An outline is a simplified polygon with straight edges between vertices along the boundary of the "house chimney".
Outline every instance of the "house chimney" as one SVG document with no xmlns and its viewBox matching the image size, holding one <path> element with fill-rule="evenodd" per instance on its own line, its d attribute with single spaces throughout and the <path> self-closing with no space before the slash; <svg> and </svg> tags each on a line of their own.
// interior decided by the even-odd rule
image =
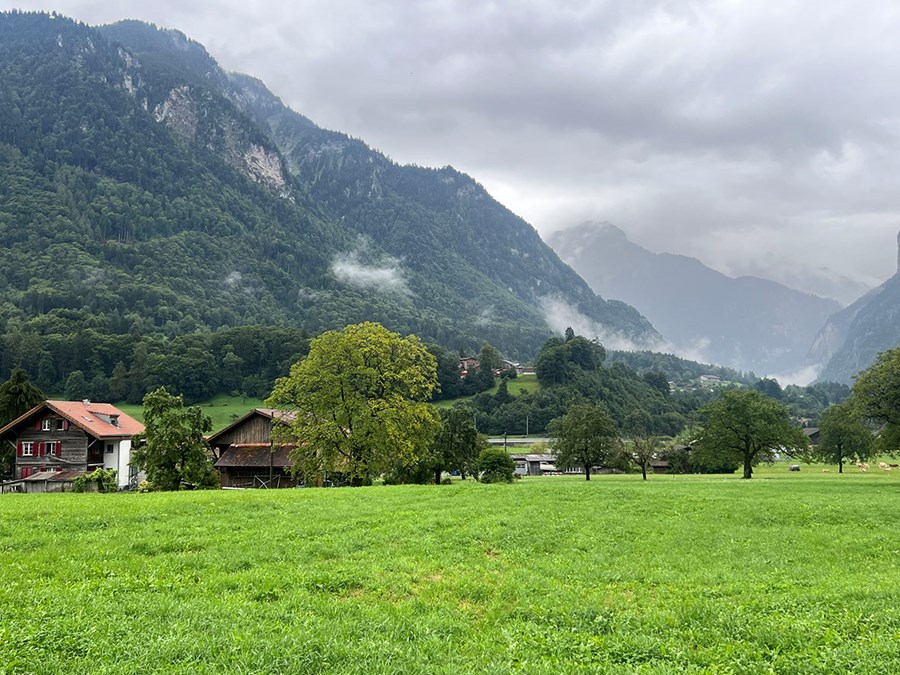
<svg viewBox="0 0 900 675">
<path fill-rule="evenodd" d="M 86 405 L 86 407 L 91 405 L 91 403 L 90 399 L 85 398 L 82 402 L 85 407 Z"/>
</svg>

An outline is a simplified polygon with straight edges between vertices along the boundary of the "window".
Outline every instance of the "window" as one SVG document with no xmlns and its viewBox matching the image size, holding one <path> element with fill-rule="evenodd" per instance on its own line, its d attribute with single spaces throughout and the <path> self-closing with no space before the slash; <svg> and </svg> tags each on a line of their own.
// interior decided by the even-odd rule
<svg viewBox="0 0 900 675">
<path fill-rule="evenodd" d="M 22 442 L 22 456 L 33 456 L 34 452 L 34 443 L 31 441 Z"/>
<path fill-rule="evenodd" d="M 57 431 L 61 431 L 65 430 L 65 421 L 62 419 L 56 419 L 55 422 L 55 428 Z"/>
<path fill-rule="evenodd" d="M 50 419 L 44 419 L 41 423 L 41 430 L 44 431 L 50 431 L 51 429 L 51 424 L 52 420 Z"/>
<path fill-rule="evenodd" d="M 45 455 L 53 455 L 57 454 L 58 441 L 47 441 L 45 444 Z"/>
<path fill-rule="evenodd" d="M 105 451 L 107 454 L 111 454 L 115 452 L 115 444 L 113 443 L 106 443 L 105 447 Z"/>
</svg>

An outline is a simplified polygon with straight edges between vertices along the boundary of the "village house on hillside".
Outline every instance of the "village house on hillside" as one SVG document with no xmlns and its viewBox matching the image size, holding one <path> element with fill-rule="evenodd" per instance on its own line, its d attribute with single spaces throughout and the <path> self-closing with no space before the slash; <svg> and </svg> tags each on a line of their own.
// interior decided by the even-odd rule
<svg viewBox="0 0 900 675">
<path fill-rule="evenodd" d="M 253 410 L 220 431 L 208 437 L 207 441 L 215 456 L 215 467 L 220 473 L 222 487 L 262 487 L 271 488 L 296 486 L 297 482 L 290 473 L 292 463 L 288 457 L 293 445 L 273 444 L 272 427 L 280 421 L 290 422 L 295 416 L 292 412 L 258 408 Z"/>
<path fill-rule="evenodd" d="M 14 488 L 23 491 L 62 491 L 76 477 L 100 468 L 116 470 L 119 488 L 126 488 L 137 481 L 137 468 L 130 466 L 132 436 L 144 432 L 144 425 L 108 403 L 93 403 L 87 400 L 78 402 L 47 400 L 0 429 L 0 442 L 12 444 L 15 448 Z"/>
</svg>

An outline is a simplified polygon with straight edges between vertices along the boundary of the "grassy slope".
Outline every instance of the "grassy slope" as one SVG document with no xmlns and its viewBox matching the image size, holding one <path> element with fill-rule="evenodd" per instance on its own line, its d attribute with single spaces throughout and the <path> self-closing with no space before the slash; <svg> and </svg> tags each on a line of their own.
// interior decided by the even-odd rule
<svg viewBox="0 0 900 675">
<path fill-rule="evenodd" d="M 521 375 L 516 378 L 508 381 L 508 391 L 513 396 L 518 396 L 525 392 L 529 392 L 533 393 L 539 391 L 541 387 L 535 375 Z M 464 396 L 456 399 L 439 401 L 433 404 L 438 408 L 449 408 L 459 402 L 464 402 L 472 399 L 475 396 Z M 499 388 L 499 379 L 496 385 L 484 393 L 492 395 L 496 394 Z"/>
<path fill-rule="evenodd" d="M 208 401 L 196 404 L 211 418 L 213 425 L 213 432 L 223 428 L 239 417 L 256 408 L 265 406 L 264 402 L 260 399 L 249 398 L 221 395 L 213 398 Z M 115 403 L 117 407 L 125 413 L 143 422 L 143 406 L 139 404 Z"/>
<path fill-rule="evenodd" d="M 565 477 L 529 479 L 511 486 L 474 485 L 377 487 L 356 489 L 97 495 L 7 495 L 0 504 L 0 672 L 363 672 L 732 672 L 899 672 L 900 666 L 900 522 L 896 517 L 900 474 L 788 474 L 781 469 L 749 482 L 729 477 L 601 477 L 589 483 Z"/>
</svg>

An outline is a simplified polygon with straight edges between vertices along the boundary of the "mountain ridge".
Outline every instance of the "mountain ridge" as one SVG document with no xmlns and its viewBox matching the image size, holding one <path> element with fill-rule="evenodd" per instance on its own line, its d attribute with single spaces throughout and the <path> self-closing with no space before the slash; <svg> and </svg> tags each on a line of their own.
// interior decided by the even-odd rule
<svg viewBox="0 0 900 675">
<path fill-rule="evenodd" d="M 178 32 L 132 21 L 96 28 L 47 14 L 8 12 L 0 15 L 0 160 L 6 169 L 0 179 L 0 239 L 6 275 L 0 275 L 5 300 L 0 309 L 0 325 L 9 330 L 82 329 L 152 332 L 168 335 L 252 323 L 300 325 L 313 332 L 364 320 L 380 320 L 395 331 L 416 333 L 454 349 L 472 349 L 489 340 L 512 357 L 528 358 L 559 325 L 550 325 L 545 299 L 625 340 L 648 345 L 660 336 L 634 308 L 601 299 L 543 243 L 535 229 L 491 198 L 474 180 L 455 170 L 400 166 L 347 135 L 323 130 L 287 108 L 256 79 L 224 72 L 202 46 Z M 280 115 L 281 143 L 260 119 L 265 103 Z"/>
</svg>

